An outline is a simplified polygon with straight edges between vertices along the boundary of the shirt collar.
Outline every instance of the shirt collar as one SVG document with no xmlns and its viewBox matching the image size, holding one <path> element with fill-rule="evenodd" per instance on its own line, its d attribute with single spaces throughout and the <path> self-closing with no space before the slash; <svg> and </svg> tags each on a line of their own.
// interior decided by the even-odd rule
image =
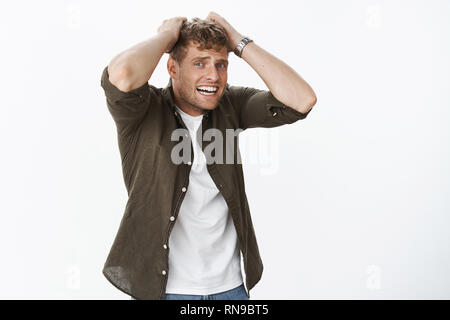
<svg viewBox="0 0 450 320">
<path fill-rule="evenodd" d="M 170 77 L 169 76 L 169 81 L 166 87 L 165 86 L 164 94 L 165 100 L 172 110 L 174 112 L 176 111 L 175 104 L 174 95 L 172 85 L 172 81 Z"/>
</svg>

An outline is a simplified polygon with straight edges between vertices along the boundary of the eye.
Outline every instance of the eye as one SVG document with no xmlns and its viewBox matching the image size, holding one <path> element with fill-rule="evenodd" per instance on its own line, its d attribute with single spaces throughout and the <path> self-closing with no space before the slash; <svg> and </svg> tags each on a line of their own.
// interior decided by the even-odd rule
<svg viewBox="0 0 450 320">
<path fill-rule="evenodd" d="M 201 62 L 197 62 L 193 64 L 196 66 L 199 64 L 201 64 Z"/>
<path fill-rule="evenodd" d="M 226 67 L 225 64 L 221 63 L 219 63 L 218 66 L 223 66 L 220 68 L 225 68 Z"/>
</svg>

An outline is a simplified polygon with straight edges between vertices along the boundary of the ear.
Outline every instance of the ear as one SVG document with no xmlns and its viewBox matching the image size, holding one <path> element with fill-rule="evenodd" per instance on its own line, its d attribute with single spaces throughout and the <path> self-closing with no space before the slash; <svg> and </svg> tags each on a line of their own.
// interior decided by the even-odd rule
<svg viewBox="0 0 450 320">
<path fill-rule="evenodd" d="M 177 78 L 178 72 L 179 67 L 177 62 L 169 55 L 169 57 L 167 61 L 167 69 L 169 74 L 171 78 Z"/>
</svg>

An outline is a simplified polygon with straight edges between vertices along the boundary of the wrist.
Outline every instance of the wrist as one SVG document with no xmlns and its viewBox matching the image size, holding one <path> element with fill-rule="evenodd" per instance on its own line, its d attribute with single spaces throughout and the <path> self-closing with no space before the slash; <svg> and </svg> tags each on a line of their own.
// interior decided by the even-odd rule
<svg viewBox="0 0 450 320">
<path fill-rule="evenodd" d="M 177 42 L 178 38 L 177 34 L 168 30 L 167 31 L 159 32 L 157 35 L 161 41 L 165 44 L 165 52 L 168 53 L 171 51 L 176 42 Z"/>
<path fill-rule="evenodd" d="M 253 40 L 248 37 L 243 37 L 237 44 L 233 51 L 236 55 L 237 56 L 241 58 L 242 57 L 242 53 L 244 49 L 249 43 L 253 42 Z"/>
<path fill-rule="evenodd" d="M 237 35 L 233 37 L 232 44 L 232 50 L 234 50 L 238 44 L 245 36 L 241 35 L 242 34 L 237 34 Z"/>
</svg>

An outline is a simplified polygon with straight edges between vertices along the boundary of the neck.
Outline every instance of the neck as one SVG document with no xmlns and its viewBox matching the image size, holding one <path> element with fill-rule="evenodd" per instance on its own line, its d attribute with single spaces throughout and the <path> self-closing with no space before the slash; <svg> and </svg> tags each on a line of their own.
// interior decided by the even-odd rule
<svg viewBox="0 0 450 320">
<path fill-rule="evenodd" d="M 191 106 L 189 104 L 183 103 L 179 100 L 175 99 L 175 102 L 178 107 L 184 112 L 192 116 L 199 116 L 203 114 L 204 112 L 205 111 Z"/>
</svg>

